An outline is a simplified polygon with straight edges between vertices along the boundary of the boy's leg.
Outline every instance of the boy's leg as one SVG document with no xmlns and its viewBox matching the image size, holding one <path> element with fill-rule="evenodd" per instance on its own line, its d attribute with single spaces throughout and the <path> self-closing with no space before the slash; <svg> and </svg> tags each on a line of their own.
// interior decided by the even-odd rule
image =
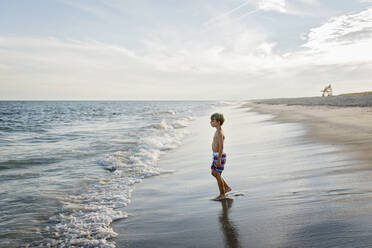
<svg viewBox="0 0 372 248">
<path fill-rule="evenodd" d="M 221 176 L 222 181 L 223 181 L 225 192 L 226 193 L 231 191 L 231 187 L 227 184 L 223 177 Z"/>
<path fill-rule="evenodd" d="M 225 189 L 225 187 L 221 174 L 216 171 L 217 170 L 212 170 L 212 173 L 211 174 L 216 178 L 218 185 L 220 193 L 220 194 L 224 194 L 225 193 L 221 193 L 225 191 L 221 191 L 221 189 L 220 185 L 222 184 L 222 188 Z"/>
<path fill-rule="evenodd" d="M 211 174 L 215 177 L 216 177 L 218 183 L 217 175 L 219 175 L 223 183 L 224 192 L 226 193 L 231 191 L 231 188 L 226 182 L 220 173 L 219 173 L 215 170 L 211 170 Z M 221 193 L 221 190 L 220 191 Z"/>
<path fill-rule="evenodd" d="M 220 173 L 216 172 L 216 177 L 220 193 L 220 196 L 224 196 L 225 194 L 224 180 L 223 179 Z"/>
</svg>

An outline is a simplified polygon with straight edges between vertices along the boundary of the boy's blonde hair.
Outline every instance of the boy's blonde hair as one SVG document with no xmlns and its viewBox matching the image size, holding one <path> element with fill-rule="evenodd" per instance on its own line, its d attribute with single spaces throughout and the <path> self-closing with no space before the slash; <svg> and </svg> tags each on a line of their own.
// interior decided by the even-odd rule
<svg viewBox="0 0 372 248">
<path fill-rule="evenodd" d="M 225 119 L 222 113 L 213 113 L 211 116 L 211 120 L 214 120 L 219 121 L 220 125 L 222 126 L 225 120 Z"/>
</svg>

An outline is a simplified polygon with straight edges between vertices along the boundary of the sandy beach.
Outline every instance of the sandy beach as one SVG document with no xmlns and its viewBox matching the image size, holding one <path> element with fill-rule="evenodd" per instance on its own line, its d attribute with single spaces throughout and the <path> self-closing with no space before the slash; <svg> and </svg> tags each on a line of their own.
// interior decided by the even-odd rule
<svg viewBox="0 0 372 248">
<path fill-rule="evenodd" d="M 308 139 L 314 133 L 300 121 L 294 121 L 287 115 L 287 120 L 274 118 L 272 110 L 267 105 L 255 105 L 251 104 L 244 107 L 235 105 L 219 108 L 226 116 L 224 127 L 226 138 L 227 166 L 223 174 L 233 190 L 228 199 L 220 202 L 210 200 L 218 194 L 216 181 L 210 174 L 211 153 L 210 148 L 211 139 L 214 131 L 209 125 L 209 116 L 198 118 L 191 127 L 192 131 L 181 146 L 159 159 L 159 166 L 170 173 L 147 179 L 134 189 L 132 202 L 124 209 L 128 214 L 128 218 L 113 223 L 113 228 L 118 234 L 114 241 L 118 247 L 369 247 L 372 243 L 372 181 L 372 171 L 365 167 L 365 160 L 359 160 L 352 151 L 345 151 L 345 145 L 340 141 L 331 142 L 327 139 Z M 320 109 L 318 118 L 325 114 Z M 263 114 L 265 106 L 269 114 Z M 293 105 L 293 109 L 302 108 Z"/>
<path fill-rule="evenodd" d="M 253 111 L 275 115 L 274 120 L 284 122 L 292 122 L 303 123 L 309 130 L 307 137 L 319 141 L 343 146 L 344 150 L 350 153 L 354 153 L 357 158 L 365 161 L 366 166 L 372 166 L 372 94 L 366 95 L 343 96 L 325 97 L 294 98 L 282 99 L 256 100 L 248 102 L 243 106 L 247 107 L 251 107 Z"/>
</svg>

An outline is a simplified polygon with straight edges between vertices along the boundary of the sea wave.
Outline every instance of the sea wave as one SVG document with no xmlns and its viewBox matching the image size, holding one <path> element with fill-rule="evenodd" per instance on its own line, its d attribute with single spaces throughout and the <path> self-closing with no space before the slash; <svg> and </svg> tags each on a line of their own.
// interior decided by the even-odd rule
<svg viewBox="0 0 372 248">
<path fill-rule="evenodd" d="M 165 130 L 173 128 L 171 124 L 170 126 L 164 119 L 162 120 L 160 121 L 162 122 L 152 124 L 145 127 L 146 128 L 162 129 Z"/>
<path fill-rule="evenodd" d="M 9 169 L 23 168 L 27 168 L 31 166 L 40 165 L 51 164 L 56 163 L 60 160 L 56 158 L 47 158 L 41 157 L 37 157 L 35 158 L 15 159 L 16 160 L 10 159 L 12 160 L 1 161 L 0 164 L 0 170 Z"/>
<path fill-rule="evenodd" d="M 145 112 L 141 115 L 146 116 L 159 116 L 166 115 L 164 116 L 169 115 L 175 115 L 179 112 L 175 110 L 170 109 L 172 110 L 158 111 L 153 111 Z"/>
<path fill-rule="evenodd" d="M 169 150 L 174 149 L 180 145 L 183 139 L 188 132 L 185 128 L 195 119 L 191 117 L 184 117 L 174 118 L 163 119 L 158 123 L 152 124 L 139 129 L 136 134 L 137 139 L 132 139 L 129 145 L 126 141 L 126 149 L 104 154 L 101 158 L 97 159 L 97 164 L 111 173 L 111 177 L 93 184 L 84 192 L 74 195 L 69 195 L 60 200 L 62 205 L 60 212 L 49 219 L 50 224 L 44 231 L 47 238 L 39 245 L 57 247 L 81 246 L 88 247 L 115 247 L 115 243 L 111 239 L 117 235 L 112 228 L 111 223 L 120 219 L 127 218 L 127 213 L 122 209 L 130 203 L 135 184 L 140 182 L 145 178 L 173 172 L 159 168 L 158 162 L 161 155 Z"/>
</svg>

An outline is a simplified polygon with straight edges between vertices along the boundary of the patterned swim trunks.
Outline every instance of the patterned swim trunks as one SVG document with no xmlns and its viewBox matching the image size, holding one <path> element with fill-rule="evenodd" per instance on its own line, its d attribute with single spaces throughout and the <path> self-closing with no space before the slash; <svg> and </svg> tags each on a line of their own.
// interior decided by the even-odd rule
<svg viewBox="0 0 372 248">
<path fill-rule="evenodd" d="M 211 169 L 216 171 L 220 173 L 222 173 L 224 169 L 224 166 L 226 162 L 226 153 L 222 153 L 221 162 L 220 166 L 217 166 L 216 164 L 218 160 L 219 153 L 213 153 L 213 163 L 212 161 Z"/>
</svg>

